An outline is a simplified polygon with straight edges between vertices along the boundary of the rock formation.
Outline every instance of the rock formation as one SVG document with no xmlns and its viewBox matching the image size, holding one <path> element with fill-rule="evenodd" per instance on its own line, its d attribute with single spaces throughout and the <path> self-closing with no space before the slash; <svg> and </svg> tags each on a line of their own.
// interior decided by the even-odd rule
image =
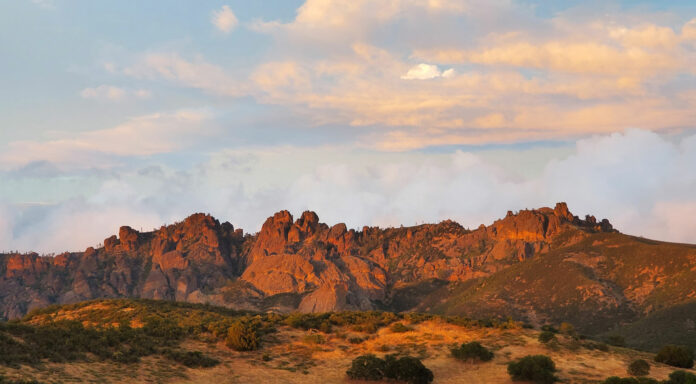
<svg viewBox="0 0 696 384">
<path fill-rule="evenodd" d="M 593 217 L 579 218 L 571 214 L 565 203 L 558 203 L 555 207 L 511 212 L 491 225 L 469 230 L 452 221 L 401 228 L 364 227 L 359 232 L 341 223 L 331 226 L 321 223 L 316 213 L 307 210 L 296 221 L 289 211 L 281 211 L 268 218 L 256 235 L 245 234 L 228 223 L 221 223 L 209 215 L 195 214 L 178 223 L 150 232 L 139 232 L 126 226 L 120 228 L 118 235 L 104 239 L 104 247 L 50 257 L 33 254 L 0 255 L 0 316 L 7 318 L 19 317 L 31 310 L 55 303 L 68 303 L 99 297 L 135 297 L 212 303 L 237 308 L 260 310 L 295 310 L 313 312 L 340 310 L 409 309 L 430 310 L 423 305 L 427 292 L 417 292 L 417 288 L 435 282 L 451 290 L 474 279 L 492 278 L 514 266 L 572 246 L 591 238 L 601 240 L 603 236 L 620 236 L 607 220 L 598 221 Z M 581 294 L 591 296 L 607 293 L 589 287 Z M 410 302 L 405 292 L 409 289 L 413 297 L 421 297 L 420 302 Z M 510 297 L 497 297 L 504 302 L 512 302 Z"/>
</svg>

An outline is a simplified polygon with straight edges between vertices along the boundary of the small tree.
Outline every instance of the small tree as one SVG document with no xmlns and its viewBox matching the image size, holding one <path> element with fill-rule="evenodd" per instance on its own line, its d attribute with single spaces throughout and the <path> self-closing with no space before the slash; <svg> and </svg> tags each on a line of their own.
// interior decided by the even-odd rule
<svg viewBox="0 0 696 384">
<path fill-rule="evenodd" d="M 696 384 L 696 375 L 685 371 L 678 370 L 673 372 L 669 375 L 669 379 L 663 383 L 667 384 Z"/>
<path fill-rule="evenodd" d="M 472 360 L 489 361 L 493 358 L 494 354 L 478 342 L 474 341 L 469 343 L 463 343 L 459 348 L 455 348 L 451 349 L 451 353 L 454 358 L 461 360 Z"/>
<path fill-rule="evenodd" d="M 662 348 L 655 357 L 655 361 L 669 365 L 682 368 L 692 368 L 694 365 L 694 351 L 688 347 L 671 345 L 667 345 Z"/>
<path fill-rule="evenodd" d="M 251 351 L 257 349 L 259 346 L 259 337 L 255 329 L 251 324 L 244 322 L 237 322 L 230 326 L 225 342 L 228 347 L 238 351 Z"/>
<path fill-rule="evenodd" d="M 555 364 L 548 356 L 542 355 L 530 355 L 524 357 L 517 361 L 509 363 L 507 368 L 508 372 L 513 379 L 517 381 L 529 381 L 541 384 L 549 384 L 554 383 L 557 379 L 554 374 L 556 371 Z"/>
<path fill-rule="evenodd" d="M 385 361 L 372 354 L 358 356 L 352 362 L 350 369 L 346 372 L 349 378 L 356 380 L 380 380 L 384 377 L 386 365 Z"/>
<path fill-rule="evenodd" d="M 628 367 L 627 373 L 632 376 L 644 376 L 649 374 L 650 370 L 650 366 L 648 362 L 642 359 L 638 359 L 631 362 Z"/>
<path fill-rule="evenodd" d="M 399 381 L 406 382 L 410 384 L 428 384 L 432 382 L 434 377 L 432 371 L 425 367 L 419 359 L 414 357 L 406 356 L 397 359 L 394 355 L 386 355 L 386 362 L 385 377 Z"/>
</svg>

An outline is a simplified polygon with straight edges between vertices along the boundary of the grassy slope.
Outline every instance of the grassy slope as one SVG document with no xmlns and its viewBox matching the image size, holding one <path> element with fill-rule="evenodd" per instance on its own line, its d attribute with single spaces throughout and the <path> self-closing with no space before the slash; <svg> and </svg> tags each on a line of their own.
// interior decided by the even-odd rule
<svg viewBox="0 0 696 384">
<path fill-rule="evenodd" d="M 415 288 L 402 288 L 402 292 L 408 294 L 411 302 L 420 302 L 416 310 L 454 315 L 483 316 L 511 316 L 538 324 L 570 321 L 586 334 L 600 334 L 621 324 L 637 321 L 651 313 L 696 300 L 696 246 L 658 242 L 616 233 L 593 234 L 574 244 L 566 245 L 561 241 L 553 246 L 550 251 L 481 279 L 423 291 L 419 297 Z M 696 319 L 692 312 L 676 311 L 672 315 L 679 316 L 678 323 Z M 656 316 L 650 322 L 657 327 L 665 326 L 664 317 Z M 689 345 L 696 347 L 696 343 L 689 338 Z M 643 337 L 637 331 L 635 337 Z"/>
<path fill-rule="evenodd" d="M 635 358 L 651 359 L 651 354 L 620 348 L 612 348 L 607 352 L 588 348 L 586 343 L 561 336 L 556 344 L 544 345 L 537 341 L 538 331 L 511 326 L 483 327 L 474 322 L 428 316 L 378 315 L 382 322 L 375 333 L 364 332 L 360 326 L 375 319 L 377 315 L 355 314 L 337 314 L 330 333 L 287 326 L 287 317 L 262 316 L 264 323 L 273 323 L 277 331 L 263 335 L 261 350 L 251 352 L 236 352 L 225 347 L 221 339 L 203 330 L 200 324 L 214 325 L 234 320 L 243 314 L 216 307 L 143 300 L 99 300 L 74 305 L 52 308 L 33 313 L 22 321 L 27 324 L 48 324 L 57 320 L 78 320 L 88 326 L 103 327 L 126 321 L 135 327 L 155 316 L 174 320 L 190 333 L 180 348 L 200 351 L 220 361 L 217 367 L 191 369 L 156 355 L 142 358 L 140 362 L 125 365 L 96 359 L 66 363 L 44 363 L 31 366 L 12 367 L 0 366 L 0 375 L 16 378 L 32 378 L 47 382 L 143 382 L 246 383 L 251 382 L 284 383 L 327 383 L 346 382 L 345 371 L 354 357 L 367 353 L 402 353 L 421 357 L 425 365 L 433 370 L 437 383 L 511 383 L 506 371 L 507 362 L 528 354 L 545 354 L 552 357 L 560 370 L 559 377 L 569 383 L 592 383 L 613 375 L 623 376 L 628 362 Z M 449 347 L 471 340 L 478 340 L 495 352 L 494 361 L 478 364 L 462 363 L 449 357 Z M 663 380 L 673 369 L 656 363 L 650 376 Z M 412 327 L 412 331 L 397 333 L 390 331 L 389 322 L 402 322 Z"/>
</svg>

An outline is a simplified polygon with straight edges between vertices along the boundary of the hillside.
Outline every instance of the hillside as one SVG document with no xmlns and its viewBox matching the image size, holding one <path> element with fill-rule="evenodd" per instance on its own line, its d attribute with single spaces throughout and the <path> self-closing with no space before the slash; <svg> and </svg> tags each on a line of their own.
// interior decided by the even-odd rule
<svg viewBox="0 0 696 384">
<path fill-rule="evenodd" d="M 259 233 L 252 235 L 205 214 L 195 214 L 180 222 L 148 233 L 122 226 L 118 235 L 105 239 L 102 247 L 50 257 L 28 254 L 0 255 L 0 314 L 6 318 L 19 318 L 32 309 L 98 298 L 134 297 L 214 304 L 238 310 L 319 312 L 353 310 L 416 311 L 478 317 L 507 316 L 536 325 L 569 321 L 585 334 L 602 334 L 678 305 L 686 305 L 696 298 L 696 246 L 666 243 L 624 235 L 614 230 L 609 222 L 589 216 L 583 220 L 571 214 L 564 202 L 553 207 L 511 212 L 493 224 L 469 230 L 452 221 L 401 228 L 365 227 L 359 231 L 346 228 L 345 224 L 325 225 L 314 212 L 304 212 L 296 221 L 288 211 L 281 211 L 268 218 Z M 692 325 L 696 315 L 689 305 L 679 321 Z"/>
<path fill-rule="evenodd" d="M 514 322 L 477 321 L 459 317 L 446 317 L 423 314 L 397 314 L 381 312 L 351 312 L 299 315 L 241 313 L 221 307 L 147 300 L 116 299 L 91 301 L 70 305 L 50 307 L 33 313 L 16 323 L 0 323 L 1 357 L 15 362 L 0 361 L 0 374 L 7 378 L 53 382 L 210 383 L 246 383 L 261 380 L 270 383 L 348 383 L 345 372 L 355 357 L 368 353 L 382 356 L 393 353 L 418 357 L 433 372 L 436 383 L 512 383 L 505 365 L 525 355 L 543 354 L 552 358 L 558 369 L 557 375 L 563 382 L 598 383 L 610 376 L 626 376 L 626 366 L 637 357 L 652 361 L 652 354 L 557 334 L 555 340 L 545 344 L 538 341 L 539 331 L 525 328 Z M 238 322 L 252 323 L 260 336 L 259 349 L 247 352 L 236 352 L 224 343 L 228 328 Z M 64 340 L 57 336 L 60 328 L 69 342 L 53 343 L 41 350 L 47 358 L 31 363 L 20 361 L 24 354 L 7 355 L 8 343 L 29 345 L 34 334 L 52 335 L 51 340 Z M 456 360 L 450 355 L 450 348 L 469 341 L 478 341 L 494 353 L 493 361 L 476 363 Z M 650 377 L 664 380 L 675 368 L 651 362 Z M 198 359 L 180 359 L 187 353 L 199 354 Z M 107 343 L 95 343 L 94 340 L 113 340 Z M 50 354 L 56 349 L 61 352 L 58 356 Z M 89 332 L 90 338 L 79 337 Z M 207 360 L 210 366 L 200 365 Z"/>
</svg>

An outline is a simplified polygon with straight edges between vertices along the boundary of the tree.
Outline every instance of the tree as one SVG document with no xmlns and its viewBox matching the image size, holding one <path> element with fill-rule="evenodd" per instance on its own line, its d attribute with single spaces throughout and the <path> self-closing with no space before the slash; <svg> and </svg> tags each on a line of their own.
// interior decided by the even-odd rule
<svg viewBox="0 0 696 384">
<path fill-rule="evenodd" d="M 655 357 L 655 361 L 669 365 L 682 368 L 692 368 L 694 365 L 694 351 L 688 347 L 671 345 L 667 345 L 662 348 Z"/>
<path fill-rule="evenodd" d="M 454 358 L 461 360 L 472 360 L 489 361 L 493 358 L 494 354 L 478 342 L 474 341 L 469 343 L 463 343 L 459 348 L 455 348 L 451 349 L 451 353 Z"/>
<path fill-rule="evenodd" d="M 380 380 L 384 377 L 386 366 L 386 362 L 372 354 L 358 356 L 352 362 L 350 369 L 346 372 L 349 378 L 356 380 Z"/>
<path fill-rule="evenodd" d="M 650 366 L 648 362 L 642 359 L 638 359 L 631 362 L 628 367 L 627 373 L 632 376 L 644 376 L 649 374 L 650 370 Z"/>
<path fill-rule="evenodd" d="M 541 384 L 549 384 L 554 383 L 557 379 L 554 374 L 556 371 L 555 363 L 548 356 L 542 355 L 530 355 L 522 358 L 515 362 L 509 363 L 507 368 L 508 372 L 513 379 L 517 381 L 529 381 Z"/>
<path fill-rule="evenodd" d="M 386 355 L 386 362 L 385 377 L 399 381 L 403 381 L 412 384 L 428 384 L 432 382 L 434 377 L 432 371 L 425 367 L 419 359 L 411 356 L 404 356 L 398 359 L 393 355 Z"/>
</svg>

